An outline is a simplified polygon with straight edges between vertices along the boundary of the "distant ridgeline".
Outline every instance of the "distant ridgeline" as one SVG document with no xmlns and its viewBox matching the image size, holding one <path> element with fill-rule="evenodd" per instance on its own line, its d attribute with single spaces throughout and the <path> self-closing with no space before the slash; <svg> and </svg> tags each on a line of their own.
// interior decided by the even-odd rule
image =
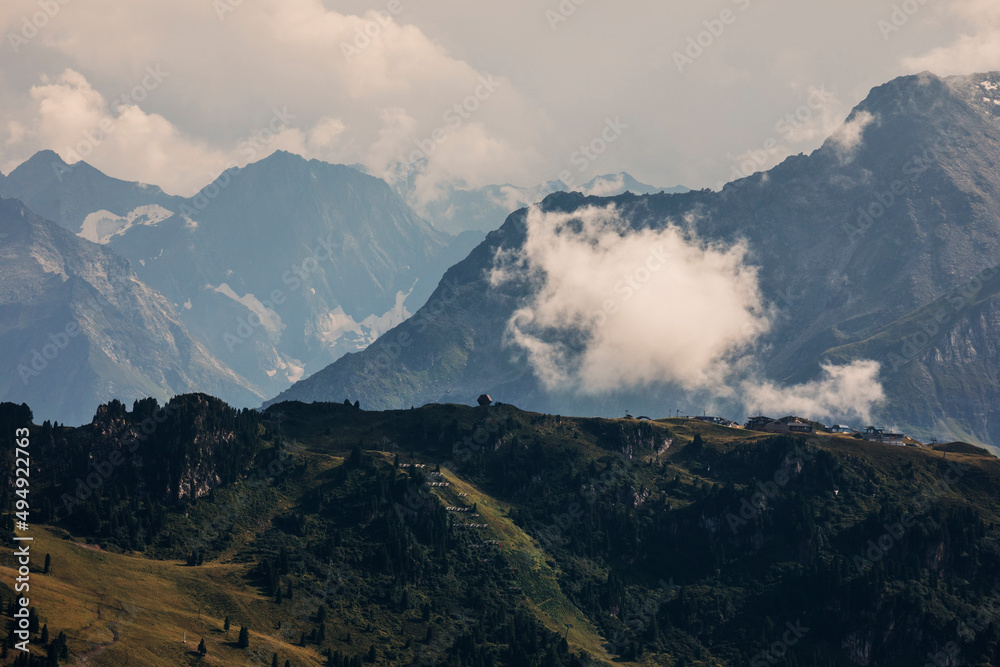
<svg viewBox="0 0 1000 667">
<path fill-rule="evenodd" d="M 968 444 L 902 448 L 835 433 L 764 433 L 685 418 L 661 420 L 574 418 L 525 412 L 509 405 L 431 405 L 409 410 L 370 413 L 353 404 L 280 403 L 263 412 L 238 411 L 211 397 L 193 393 L 160 406 L 153 400 L 102 405 L 91 424 L 75 428 L 32 425 L 32 480 L 39 527 L 99 545 L 105 574 L 111 578 L 118 552 L 132 551 L 149 560 L 176 559 L 164 576 L 203 578 L 180 606 L 187 618 L 207 600 L 206 616 L 250 626 L 249 649 L 207 634 L 209 655 L 228 665 L 254 647 L 311 664 L 576 665 L 631 661 L 676 665 L 849 665 L 1000 664 L 1000 460 Z M 70 659 L 79 658 L 85 626 L 56 608 L 38 608 L 41 621 L 66 631 Z M 117 650 L 155 649 L 159 638 L 135 629 L 124 625 Z M 29 407 L 1 404 L 3 438 L 31 420 Z M 4 484 L 0 504 L 9 513 L 14 499 Z M 69 548 L 59 559 L 81 558 L 88 550 Z M 51 578 L 70 567 L 56 559 Z"/>
</svg>

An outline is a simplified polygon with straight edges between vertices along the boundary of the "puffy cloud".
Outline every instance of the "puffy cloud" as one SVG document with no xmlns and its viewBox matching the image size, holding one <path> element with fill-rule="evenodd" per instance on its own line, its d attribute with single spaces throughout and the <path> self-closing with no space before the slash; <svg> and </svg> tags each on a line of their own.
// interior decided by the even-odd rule
<svg viewBox="0 0 1000 667">
<path fill-rule="evenodd" d="M 949 44 L 937 47 L 917 56 L 903 58 L 903 67 L 912 72 L 929 71 L 939 75 L 962 74 L 996 70 L 1000 65 L 1000 6 L 993 0 L 957 0 L 940 8 L 950 16 L 958 17 L 965 25 L 966 29 Z"/>
<path fill-rule="evenodd" d="M 37 117 L 25 127 L 9 127 L 8 144 L 16 147 L 31 143 L 37 147 L 50 147 L 71 163 L 82 159 L 117 176 L 157 184 L 179 192 L 191 192 L 202 186 L 224 167 L 227 157 L 204 142 L 186 136 L 161 115 L 143 111 L 137 100 L 146 96 L 159 84 L 157 76 L 147 75 L 147 85 L 136 86 L 125 98 L 119 97 L 109 103 L 79 72 L 68 69 L 52 80 L 45 76 L 42 83 L 31 88 L 30 95 L 37 104 Z M 7 171 L 15 166 L 14 162 L 5 165 Z"/>
<path fill-rule="evenodd" d="M 587 207 L 572 213 L 544 212 L 535 206 L 528 210 L 526 240 L 520 249 L 499 253 L 494 263 L 490 282 L 524 281 L 531 296 L 510 318 L 505 335 L 508 343 L 526 354 L 538 378 L 546 388 L 593 394 L 655 386 L 672 386 L 745 403 L 750 408 L 811 418 L 868 418 L 873 407 L 883 399 L 878 362 L 863 360 L 843 366 L 824 364 L 817 380 L 787 387 L 756 379 L 760 365 L 754 356 L 756 340 L 770 329 L 772 311 L 761 295 L 756 268 L 747 264 L 747 246 L 742 243 L 727 245 L 700 240 L 687 220 L 684 226 L 670 223 L 658 229 L 632 229 L 614 207 Z"/>
<path fill-rule="evenodd" d="M 527 237 L 521 253 L 500 258 L 491 278 L 496 284 L 516 277 L 534 282 L 535 290 L 530 302 L 513 314 L 507 331 L 510 341 L 526 350 L 542 382 L 550 388 L 568 386 L 586 394 L 669 382 L 689 389 L 724 388 L 727 375 L 756 338 L 769 328 L 769 315 L 760 296 L 756 269 L 745 264 L 746 246 L 740 243 L 729 246 L 701 241 L 692 231 L 670 224 L 661 229 L 630 230 L 615 208 L 589 207 L 571 214 L 544 212 L 533 206 L 527 216 Z"/>
<path fill-rule="evenodd" d="M 798 385 L 782 387 L 770 382 L 745 381 L 742 386 L 745 404 L 764 413 L 782 416 L 791 414 L 817 420 L 827 419 L 840 420 L 859 419 L 870 423 L 872 409 L 886 399 L 879 379 L 880 363 L 870 360 L 858 360 L 845 365 L 822 364 L 820 378 Z"/>
<path fill-rule="evenodd" d="M 861 111 L 854 114 L 830 136 L 829 143 L 834 149 L 842 163 L 850 162 L 862 144 L 864 132 L 867 127 L 877 120 L 874 115 L 866 111 Z"/>
<path fill-rule="evenodd" d="M 447 142 L 429 156 L 424 181 L 463 178 L 472 184 L 517 170 L 538 157 L 532 152 L 532 129 L 545 117 L 523 99 L 509 80 L 488 75 L 455 56 L 415 26 L 401 23 L 410 7 L 395 15 L 384 9 L 356 15 L 326 9 L 320 0 L 262 0 L 255 2 L 184 0 L 156 5 L 96 0 L 86 3 L 66 3 L 21 50 L 22 63 L 32 63 L 38 73 L 56 77 L 55 82 L 33 87 L 30 107 L 5 100 L 8 149 L 3 167 L 9 169 L 44 147 L 62 152 L 107 117 L 116 128 L 86 160 L 119 177 L 157 182 L 169 191 L 184 192 L 203 184 L 230 162 L 242 163 L 238 144 L 268 124 L 274 109 L 285 109 L 297 119 L 268 144 L 266 153 L 279 148 L 334 162 L 363 163 L 376 174 L 413 152 L 414 143 L 447 126 Z M 129 91 L 144 80 L 148 66 L 170 73 L 140 100 L 131 100 L 123 110 L 110 100 L 123 89 Z M 0 17 L 0 28 L 16 31 L 20 21 L 39 9 L 31 0 L 10 0 Z M 448 113 L 460 104 L 460 127 L 449 126 Z M 52 70 L 55 59 L 71 64 Z"/>
</svg>

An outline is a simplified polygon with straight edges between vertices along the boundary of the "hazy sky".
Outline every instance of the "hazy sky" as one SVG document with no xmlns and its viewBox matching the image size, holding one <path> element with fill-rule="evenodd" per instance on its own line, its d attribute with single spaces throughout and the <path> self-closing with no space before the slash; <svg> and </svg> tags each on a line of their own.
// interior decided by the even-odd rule
<svg viewBox="0 0 1000 667">
<path fill-rule="evenodd" d="M 795 0 L 716 0 L 697 2 L 578 0 L 507 0 L 493 3 L 432 0 L 5 0 L 0 5 L 0 170 L 5 173 L 39 149 L 52 148 L 72 162 L 80 156 L 113 176 L 159 184 L 172 193 L 189 194 L 231 163 L 243 165 L 280 148 L 333 162 L 363 163 L 377 171 L 427 155 L 430 182 L 461 177 L 472 185 L 509 182 L 527 186 L 568 174 L 578 183 L 596 174 L 627 170 L 642 181 L 663 186 L 713 187 L 733 176 L 734 168 L 769 167 L 788 154 L 815 149 L 870 88 L 899 75 L 929 69 L 941 75 L 1000 69 L 1000 4 L 993 0 L 842 0 L 836 3 Z"/>
</svg>

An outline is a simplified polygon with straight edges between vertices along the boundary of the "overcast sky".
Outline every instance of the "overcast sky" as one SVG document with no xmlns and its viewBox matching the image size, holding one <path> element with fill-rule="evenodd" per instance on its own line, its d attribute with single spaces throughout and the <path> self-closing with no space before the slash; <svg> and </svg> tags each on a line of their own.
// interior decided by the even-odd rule
<svg viewBox="0 0 1000 667">
<path fill-rule="evenodd" d="M 81 157 L 114 177 L 157 183 L 170 193 L 191 194 L 227 166 L 257 160 L 280 148 L 332 162 L 363 163 L 377 172 L 427 154 L 430 181 L 461 178 L 473 186 L 509 182 L 526 187 L 570 173 L 575 181 L 624 170 L 643 181 L 662 186 L 714 187 L 748 165 L 769 167 L 787 155 L 816 148 L 870 89 L 899 75 L 928 69 L 941 75 L 1000 69 L 1000 4 L 994 0 L 841 0 L 833 3 L 796 0 L 716 0 L 693 2 L 582 0 L 506 0 L 502 2 L 419 0 L 5 0 L 0 5 L 0 171 L 7 172 L 39 149 L 51 148 L 71 162 Z"/>
</svg>

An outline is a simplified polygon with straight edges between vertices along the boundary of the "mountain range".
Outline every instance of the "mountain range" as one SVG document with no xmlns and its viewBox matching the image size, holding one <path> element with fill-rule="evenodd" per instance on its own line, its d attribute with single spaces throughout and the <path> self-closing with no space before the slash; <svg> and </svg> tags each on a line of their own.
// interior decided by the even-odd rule
<svg viewBox="0 0 1000 667">
<path fill-rule="evenodd" d="M 258 162 L 225 172 L 191 198 L 166 194 L 156 186 L 112 178 L 83 161 L 69 165 L 53 151 L 41 151 L 0 179 L 0 196 L 19 200 L 39 216 L 128 260 L 136 278 L 171 304 L 169 317 L 180 319 L 189 334 L 238 379 L 236 391 L 217 384 L 205 387 L 237 405 L 254 405 L 350 352 L 359 351 L 406 318 L 428 298 L 444 268 L 458 262 L 484 235 L 479 230 L 495 226 L 536 189 L 489 186 L 478 190 L 454 189 L 455 202 L 468 195 L 472 203 L 490 201 L 487 207 L 450 206 L 448 217 L 457 235 L 442 232 L 414 213 L 392 188 L 354 167 L 334 165 L 279 151 Z M 48 412 L 53 405 L 35 401 L 40 413 L 62 419 L 83 419 L 100 399 L 137 397 L 111 378 L 105 378 L 109 391 L 98 396 L 76 395 L 87 404 Z M 624 174 L 597 178 L 586 187 L 655 190 Z M 162 384 L 147 393 L 159 397 L 168 395 L 172 385 Z M 514 198 L 507 209 L 500 196 Z"/>
<path fill-rule="evenodd" d="M 706 412 L 748 414 L 757 395 L 745 383 L 723 388 L 645 372 L 631 360 L 618 374 L 638 373 L 595 388 L 551 381 L 566 369 L 540 368 L 535 342 L 563 351 L 559 361 L 577 362 L 593 342 L 593 331 L 558 322 L 546 339 L 518 339 L 517 317 L 535 316 L 548 276 L 507 270 L 525 266 L 529 236 L 547 216 L 581 216 L 614 210 L 621 238 L 659 238 L 674 229 L 706 257 L 737 259 L 734 275 L 753 277 L 744 338 L 753 354 L 725 361 L 761 386 L 788 394 L 822 387 L 827 369 L 876 362 L 881 398 L 859 416 L 922 437 L 998 443 L 1000 291 L 1000 184 L 994 168 L 1000 155 L 997 73 L 942 78 L 928 73 L 895 79 L 872 90 L 821 148 L 726 185 L 721 191 L 661 191 L 622 174 L 598 177 L 578 191 L 547 194 L 539 206 L 517 210 L 479 243 L 486 219 L 558 186 L 535 188 L 453 186 L 431 218 L 460 220 L 458 237 L 439 230 L 407 204 L 411 192 L 350 168 L 277 152 L 257 163 L 229 170 L 192 197 L 170 196 L 155 186 L 112 179 L 84 162 L 70 165 L 44 150 L 0 180 L 0 196 L 25 202 L 4 201 L 10 224 L 30 217 L 35 228 L 50 219 L 77 238 L 17 252 L 20 263 L 33 256 L 38 267 L 7 271 L 8 313 L 25 306 L 15 294 L 35 294 L 54 272 L 67 284 L 87 272 L 50 269 L 78 256 L 120 260 L 121 273 L 148 301 L 125 300 L 133 322 L 155 310 L 180 329 L 157 325 L 148 339 L 117 326 L 103 328 L 100 349 L 134 349 L 132 364 L 147 379 L 161 350 L 197 349 L 198 354 L 169 361 L 174 374 L 137 382 L 84 355 L 60 355 L 69 377 L 88 375 L 104 389 L 94 395 L 63 391 L 63 372 L 33 378 L 38 393 L 63 398 L 36 404 L 40 414 L 78 421 L 102 399 L 206 388 L 237 405 L 271 404 L 279 400 L 354 401 L 378 410 L 437 402 L 467 402 L 485 391 L 500 400 L 563 414 Z M 671 322 L 681 318 L 714 320 L 741 305 L 730 302 L 713 305 L 683 275 L 678 287 L 653 295 L 663 303 L 637 324 L 647 341 L 663 330 L 664 347 L 676 346 Z M 4 325 L 27 341 L 37 334 L 35 349 L 21 345 L 3 398 L 21 400 L 17 367 L 55 330 L 45 311 L 25 309 Z M 80 310 L 72 290 L 52 291 L 48 310 Z M 593 292 L 603 287 L 583 264 L 575 272 Z"/>
<path fill-rule="evenodd" d="M 169 317 L 177 318 L 200 345 L 238 380 L 238 392 L 217 384 L 211 391 L 238 405 L 254 405 L 349 351 L 359 350 L 415 310 L 440 278 L 441 266 L 455 262 L 477 241 L 475 235 L 454 237 L 441 233 L 413 213 L 385 183 L 347 167 L 312 161 L 280 152 L 247 167 L 226 172 L 191 198 L 166 195 L 157 187 L 113 179 L 84 162 L 68 165 L 55 152 L 45 151 L 33 156 L 0 182 L 1 196 L 16 197 L 78 237 L 103 245 L 105 255 L 119 256 L 144 286 L 165 296 Z M 137 392 L 107 376 L 108 393 L 74 395 L 86 404 L 50 413 L 50 403 L 37 402 L 39 413 L 61 419 L 87 418 L 100 399 L 164 396 L 165 385 Z M 46 380 L 61 382 L 58 372 Z M 120 344 L 135 345 L 123 335 Z"/>
<path fill-rule="evenodd" d="M 768 381 L 794 386 L 818 379 L 823 363 L 875 360 L 886 398 L 870 417 L 923 437 L 960 437 L 974 442 L 1000 443 L 1000 346 L 1000 304 L 996 268 L 1000 263 L 1000 110 L 993 92 L 1000 81 L 998 73 L 942 78 L 927 73 L 899 78 L 876 88 L 851 113 L 842 128 L 810 155 L 794 155 L 774 168 L 728 184 L 722 190 L 597 198 L 578 193 L 556 193 L 541 202 L 543 211 L 572 213 L 612 204 L 633 233 L 691 222 L 702 240 L 726 247 L 746 246 L 746 261 L 755 268 L 764 302 L 774 310 L 772 325 L 760 339 L 757 359 Z M 537 285 L 528 280 L 494 282 L 498 254 L 523 253 L 529 212 L 519 209 L 446 275 L 425 307 L 359 354 L 348 355 L 282 393 L 276 400 L 326 401 L 348 397 L 376 410 L 436 402 L 467 402 L 485 391 L 498 400 L 552 412 L 618 414 L 626 408 L 660 414 L 675 406 L 698 404 L 711 398 L 683 388 L 627 387 L 594 395 L 544 386 L 524 349 L 510 343 L 511 318 L 537 295 Z M 750 410 L 734 401 L 717 398 L 712 405 L 721 410 Z"/>
<path fill-rule="evenodd" d="M 396 165 L 389 180 L 400 194 L 439 229 L 457 234 L 470 231 L 488 232 L 494 230 L 509 213 L 539 201 L 549 194 L 568 190 L 577 191 L 588 195 L 611 196 L 631 192 L 635 194 L 674 193 L 688 192 L 688 188 L 681 186 L 659 188 L 639 181 L 626 172 L 596 176 L 582 185 L 568 184 L 558 180 L 549 181 L 533 187 L 525 187 L 508 184 L 471 187 L 464 183 L 444 183 L 437 186 L 431 196 L 426 195 L 417 188 L 416 181 L 420 171 L 420 164 L 414 168 L 404 165 Z"/>
</svg>

